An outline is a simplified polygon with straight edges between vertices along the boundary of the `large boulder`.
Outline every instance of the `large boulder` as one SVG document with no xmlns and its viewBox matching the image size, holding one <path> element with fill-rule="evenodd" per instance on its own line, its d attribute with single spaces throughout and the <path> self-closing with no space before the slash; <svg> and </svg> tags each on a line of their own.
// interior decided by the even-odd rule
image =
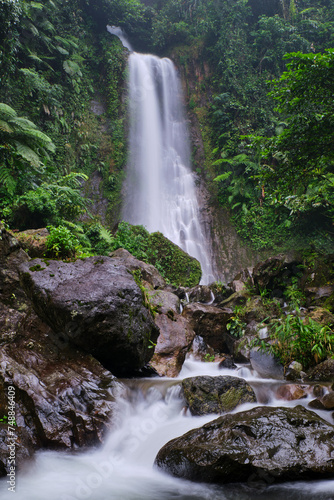
<svg viewBox="0 0 334 500">
<path fill-rule="evenodd" d="M 141 278 L 155 289 L 165 288 L 166 284 L 164 279 L 153 265 L 144 262 L 137 259 L 129 252 L 126 249 L 120 248 L 110 254 L 110 257 L 117 258 L 119 263 L 123 265 L 131 271 L 139 271 Z"/>
<path fill-rule="evenodd" d="M 235 414 L 227 414 L 166 444 L 159 452 L 155 462 L 158 467 L 175 476 L 191 480 L 215 483 L 228 483 L 267 478 L 269 483 L 276 481 L 290 481 L 321 478 L 332 478 L 334 474 L 334 427 L 314 413 L 301 406 L 293 408 L 274 408 L 258 407 L 248 411 Z"/>
<path fill-rule="evenodd" d="M 60 261 L 36 259 L 27 263 L 21 267 L 21 280 L 27 295 L 31 298 L 34 309 L 38 316 L 49 325 L 62 341 L 70 343 L 91 354 L 115 374 L 123 374 L 141 369 L 152 358 L 153 350 L 149 348 L 157 339 L 159 331 L 153 320 L 150 310 L 144 303 L 143 293 L 129 270 L 116 259 L 105 257 L 92 257 L 68 263 Z"/>
<path fill-rule="evenodd" d="M 212 413 L 218 414 L 231 411 L 242 404 L 247 403 L 256 403 L 256 397 L 252 388 L 242 379 L 236 377 L 226 376 L 218 376 L 216 377 L 204 376 L 185 378 L 182 382 L 183 392 L 186 401 L 192 415 L 204 415 Z"/>
<path fill-rule="evenodd" d="M 111 429 L 114 404 L 114 393 L 122 388 L 112 374 L 103 368 L 101 364 L 92 357 L 74 349 L 67 345 L 58 345 L 53 331 L 32 312 L 29 316 L 23 316 L 19 332 L 2 345 L 0 352 L 0 416 L 7 415 L 7 401 L 5 397 L 10 386 L 15 394 L 15 420 L 17 424 L 15 431 L 19 444 L 16 448 L 17 463 L 19 467 L 40 448 L 69 449 L 100 444 Z M 0 473 L 7 470 L 8 447 L 0 445 Z M 8 430 L 0 425 L 0 437 Z"/>
<path fill-rule="evenodd" d="M 233 315 L 233 310 L 226 308 L 222 309 L 211 305 L 196 303 L 190 303 L 184 307 L 182 314 L 189 322 L 191 328 L 194 330 L 196 334 L 201 336 L 207 344 L 217 351 L 227 353 L 231 352 L 231 349 L 235 340 L 228 332 L 226 328 L 227 323 Z"/>
</svg>

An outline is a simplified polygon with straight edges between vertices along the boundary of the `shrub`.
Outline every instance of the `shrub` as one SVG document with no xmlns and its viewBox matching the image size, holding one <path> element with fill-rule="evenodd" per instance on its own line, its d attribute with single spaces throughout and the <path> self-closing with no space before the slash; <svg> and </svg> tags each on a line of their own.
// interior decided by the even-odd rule
<svg viewBox="0 0 334 500">
<path fill-rule="evenodd" d="M 79 243 L 77 239 L 71 232 L 67 227 L 61 226 L 55 227 L 51 226 L 47 228 L 49 229 L 50 234 L 47 239 L 47 248 L 50 255 L 59 258 L 69 258 L 75 256 L 76 252 L 79 248 Z"/>
<path fill-rule="evenodd" d="M 306 322 L 301 316 L 298 307 L 296 316 L 290 314 L 286 316 L 285 320 L 281 322 L 277 321 L 271 325 L 271 338 L 270 343 L 262 340 L 257 342 L 261 349 L 272 354 L 280 360 L 284 365 L 288 365 L 292 361 L 299 361 L 305 370 L 324 360 L 328 357 L 334 356 L 334 332 L 330 325 L 323 325 L 309 318 Z"/>
</svg>

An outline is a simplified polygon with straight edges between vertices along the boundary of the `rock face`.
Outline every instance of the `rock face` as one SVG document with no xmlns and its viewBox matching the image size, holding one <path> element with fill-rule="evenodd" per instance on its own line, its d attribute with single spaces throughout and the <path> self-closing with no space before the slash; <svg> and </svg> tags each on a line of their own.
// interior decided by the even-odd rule
<svg viewBox="0 0 334 500">
<path fill-rule="evenodd" d="M 209 305 L 197 303 L 190 303 L 184 309 L 182 315 L 188 320 L 191 327 L 197 335 L 200 335 L 208 345 L 218 351 L 228 353 L 233 345 L 235 339 L 231 338 L 226 329 L 226 325 L 233 314 L 232 310 L 226 308 L 222 309 Z"/>
<path fill-rule="evenodd" d="M 144 306 L 142 292 L 129 271 L 118 260 L 107 257 L 93 257 L 69 263 L 36 259 L 21 267 L 21 279 L 26 293 L 31 298 L 36 314 L 56 332 L 61 340 L 72 344 L 91 354 L 115 374 L 121 374 L 142 368 L 152 357 L 153 350 L 149 349 L 150 341 L 156 342 L 159 332 L 148 309 Z"/>
<path fill-rule="evenodd" d="M 242 379 L 236 377 L 224 376 L 213 377 L 207 376 L 198 376 L 184 379 L 182 385 L 184 396 L 191 413 L 196 416 L 214 413 L 222 413 L 231 411 L 242 404 L 247 403 L 252 403 L 256 402 L 256 397 L 252 388 Z"/>
<path fill-rule="evenodd" d="M 334 477 L 334 426 L 319 417 L 315 413 L 298 406 L 294 408 L 263 408 L 259 407 L 249 411 L 231 415 L 227 414 L 166 444 L 159 452 L 155 462 L 157 466 L 177 477 L 198 481 L 218 483 L 240 482 L 266 478 L 270 482 Z"/>
</svg>

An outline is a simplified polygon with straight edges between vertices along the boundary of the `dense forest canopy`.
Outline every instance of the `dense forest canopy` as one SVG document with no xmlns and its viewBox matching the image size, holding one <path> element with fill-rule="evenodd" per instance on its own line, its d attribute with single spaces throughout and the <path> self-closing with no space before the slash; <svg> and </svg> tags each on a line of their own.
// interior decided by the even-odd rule
<svg viewBox="0 0 334 500">
<path fill-rule="evenodd" d="M 80 220 L 80 215 L 89 208 L 89 202 L 82 197 L 82 183 L 95 172 L 103 178 L 103 192 L 109 201 L 109 227 L 118 221 L 120 194 L 126 160 L 126 118 L 124 92 L 127 53 L 116 38 L 106 33 L 106 24 L 117 25 L 124 29 L 137 50 L 173 57 L 185 81 L 189 112 L 196 115 L 202 132 L 206 161 L 193 167 L 207 181 L 213 203 L 229 210 L 239 233 L 256 249 L 289 247 L 327 249 L 333 245 L 334 172 L 333 168 L 334 0 L 75 0 L 48 0 L 42 3 L 24 0 L 0 0 L 0 76 L 0 218 L 15 230 L 46 225 L 70 227 L 81 247 L 89 251 L 100 241 L 99 252 L 109 249 L 110 233 L 104 232 L 99 220 Z M 91 113 L 91 101 L 98 96 L 106 104 L 101 114 Z M 88 238 L 95 226 L 95 240 Z"/>
</svg>

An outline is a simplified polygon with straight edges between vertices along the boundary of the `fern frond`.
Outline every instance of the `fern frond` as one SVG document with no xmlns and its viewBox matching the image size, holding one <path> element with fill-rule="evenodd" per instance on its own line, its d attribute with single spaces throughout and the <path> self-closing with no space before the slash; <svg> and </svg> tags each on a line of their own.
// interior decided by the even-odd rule
<svg viewBox="0 0 334 500">
<path fill-rule="evenodd" d="M 13 141 L 15 142 L 16 150 L 17 154 L 30 163 L 35 169 L 39 171 L 42 163 L 40 160 L 39 156 L 29 147 L 28 146 L 17 141 Z"/>
<path fill-rule="evenodd" d="M 0 119 L 0 131 L 8 133 L 13 133 L 14 130 L 10 126 L 6 121 Z"/>
<path fill-rule="evenodd" d="M 25 131 L 31 129 L 37 129 L 36 125 L 34 123 L 27 119 L 22 117 L 15 117 L 15 119 L 10 120 L 10 124 L 17 128 L 21 129 Z"/>
<path fill-rule="evenodd" d="M 5 120 L 8 119 L 12 118 L 17 117 L 17 114 L 15 110 L 6 104 L 4 103 L 0 103 L 0 117 Z"/>
<path fill-rule="evenodd" d="M 28 137 L 37 141 L 38 142 L 38 146 L 41 147 L 46 148 L 48 151 L 53 152 L 56 150 L 55 146 L 51 140 L 47 135 L 40 131 L 35 129 L 27 129 L 25 130 L 24 131 L 24 139 L 25 143 L 28 138 Z"/>
<path fill-rule="evenodd" d="M 4 164 L 0 165 L 0 184 L 2 184 L 10 195 L 14 194 L 16 186 L 16 181 L 12 174 L 11 170 L 5 165 Z"/>
</svg>

